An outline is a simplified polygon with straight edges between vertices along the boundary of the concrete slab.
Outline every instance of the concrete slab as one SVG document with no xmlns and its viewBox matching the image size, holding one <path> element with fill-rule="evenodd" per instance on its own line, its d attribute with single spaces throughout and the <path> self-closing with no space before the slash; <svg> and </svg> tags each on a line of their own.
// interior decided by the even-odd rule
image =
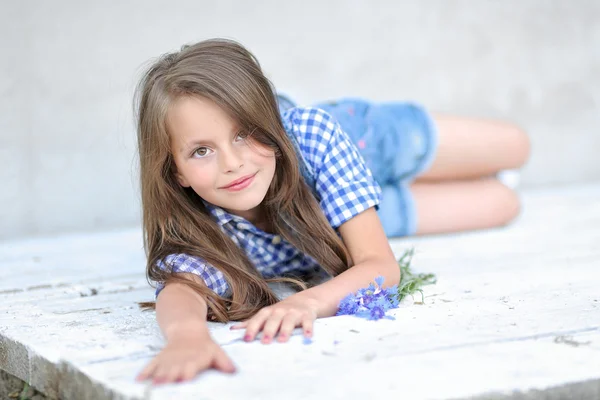
<svg viewBox="0 0 600 400">
<path fill-rule="evenodd" d="M 145 280 L 140 230 L 136 229 L 112 232 L 4 242 L 0 246 L 0 367 L 52 397 L 68 399 L 199 399 L 235 398 L 286 399 L 326 398 L 354 399 L 372 395 L 424 399 L 508 398 L 518 399 L 600 398 L 600 198 L 600 184 L 530 191 L 523 193 L 524 211 L 518 221 L 508 227 L 488 231 L 391 240 L 396 255 L 414 246 L 413 270 L 436 273 L 439 283 L 425 288 L 425 303 L 420 297 L 405 299 L 399 309 L 393 311 L 396 321 L 368 321 L 348 316 L 317 320 L 313 344 L 305 345 L 298 335 L 286 344 L 242 343 L 241 332 L 230 332 L 227 325 L 210 324 L 214 336 L 236 363 L 240 372 L 230 377 L 210 370 L 189 383 L 157 387 L 133 382 L 137 372 L 165 346 L 153 312 L 140 312 L 135 302 L 153 299 L 153 290 Z"/>
</svg>

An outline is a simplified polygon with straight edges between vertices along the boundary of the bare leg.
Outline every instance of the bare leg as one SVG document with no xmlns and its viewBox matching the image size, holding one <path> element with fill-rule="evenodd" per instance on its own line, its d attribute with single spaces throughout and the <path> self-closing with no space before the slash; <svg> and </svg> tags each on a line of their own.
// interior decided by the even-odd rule
<svg viewBox="0 0 600 400">
<path fill-rule="evenodd" d="M 413 183 L 410 188 L 414 196 L 417 210 L 417 235 L 441 233 L 490 228 L 505 225 L 516 217 L 520 211 L 520 201 L 515 192 L 505 186 L 494 178 L 480 178 L 480 179 L 457 181 L 448 181 L 432 183 L 418 182 Z"/>
<path fill-rule="evenodd" d="M 426 182 L 448 180 L 469 179 L 492 175 L 501 170 L 518 168 L 524 165 L 529 157 L 530 151 L 530 143 L 527 134 L 516 126 L 508 123 L 493 120 L 465 118 L 436 114 L 432 114 L 438 129 L 439 140 L 436 158 L 428 170 L 416 177 L 416 181 Z"/>
</svg>

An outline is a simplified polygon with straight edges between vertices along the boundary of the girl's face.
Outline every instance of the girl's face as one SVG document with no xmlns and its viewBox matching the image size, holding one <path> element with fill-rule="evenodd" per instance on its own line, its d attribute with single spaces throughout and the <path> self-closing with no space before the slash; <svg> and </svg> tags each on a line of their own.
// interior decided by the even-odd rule
<svg viewBox="0 0 600 400">
<path fill-rule="evenodd" d="M 185 187 L 190 187 L 203 199 L 226 210 L 231 213 L 242 217 L 254 223 L 260 215 L 258 207 L 263 200 L 274 176 L 276 163 L 273 150 L 247 137 L 248 132 L 242 131 L 235 121 L 214 103 L 207 99 L 196 97 L 186 97 L 178 99 L 169 112 L 167 124 L 171 140 L 171 149 L 177 169 L 175 173 L 179 183 Z M 250 176 L 250 180 L 237 187 L 228 188 L 233 182 Z"/>
</svg>

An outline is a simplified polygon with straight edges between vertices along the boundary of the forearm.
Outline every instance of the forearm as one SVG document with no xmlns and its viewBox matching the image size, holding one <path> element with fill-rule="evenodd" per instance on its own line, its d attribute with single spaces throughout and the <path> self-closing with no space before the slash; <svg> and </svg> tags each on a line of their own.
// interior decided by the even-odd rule
<svg viewBox="0 0 600 400">
<path fill-rule="evenodd" d="M 156 315 L 157 321 L 165 338 L 169 341 L 175 336 L 179 335 L 187 331 L 194 331 L 193 334 L 206 334 L 208 337 L 208 327 L 206 322 L 207 316 L 207 306 L 206 301 L 189 287 L 185 285 L 177 283 L 173 283 L 166 286 L 160 293 L 157 299 L 156 306 Z"/>
<path fill-rule="evenodd" d="M 367 286 L 379 276 L 384 276 L 384 288 L 398 284 L 400 279 L 400 270 L 396 260 L 368 260 L 352 267 L 343 273 L 324 283 L 296 294 L 294 296 L 305 299 L 312 302 L 316 305 L 318 318 L 333 316 L 337 312 L 340 301 L 347 295 Z"/>
</svg>

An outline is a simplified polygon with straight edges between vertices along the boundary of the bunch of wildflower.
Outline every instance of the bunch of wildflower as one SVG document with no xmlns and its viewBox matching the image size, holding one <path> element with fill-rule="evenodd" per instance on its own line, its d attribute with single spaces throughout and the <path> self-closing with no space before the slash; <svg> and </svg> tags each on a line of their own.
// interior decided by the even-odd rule
<svg viewBox="0 0 600 400">
<path fill-rule="evenodd" d="M 386 289 L 382 288 L 384 278 L 380 276 L 375 280 L 375 284 L 371 283 L 367 288 L 360 289 L 354 294 L 350 294 L 341 301 L 336 315 L 355 315 L 366 318 L 371 320 L 375 320 L 383 318 L 394 319 L 393 317 L 384 315 L 390 308 L 398 308 L 398 304 L 407 295 L 412 295 L 417 292 L 421 293 L 422 299 L 421 304 L 424 302 L 424 296 L 422 286 L 434 284 L 438 281 L 434 274 L 419 273 L 415 274 L 410 267 L 414 251 L 414 247 L 408 250 L 397 260 L 401 275 L 399 284 Z"/>
<path fill-rule="evenodd" d="M 393 308 L 398 308 L 399 301 L 398 286 L 396 285 L 385 289 L 382 287 L 384 279 L 382 276 L 379 276 L 368 287 L 360 289 L 354 294 L 352 293 L 341 300 L 339 307 L 336 315 L 354 315 L 371 320 L 377 320 L 382 318 L 395 319 L 391 316 L 385 316 L 386 312 Z"/>
</svg>

